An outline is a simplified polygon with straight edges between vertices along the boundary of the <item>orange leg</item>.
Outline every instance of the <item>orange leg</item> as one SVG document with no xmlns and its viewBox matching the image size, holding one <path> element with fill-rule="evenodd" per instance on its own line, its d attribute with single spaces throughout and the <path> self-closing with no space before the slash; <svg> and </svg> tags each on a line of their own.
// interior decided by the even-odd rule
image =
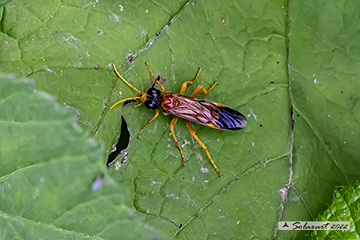
<svg viewBox="0 0 360 240">
<path fill-rule="evenodd" d="M 141 134 L 145 126 L 146 126 L 150 123 L 155 119 L 158 117 L 159 113 L 159 109 L 156 109 L 156 111 L 155 116 L 142 126 L 138 136 L 138 140 L 141 136 Z"/>
<path fill-rule="evenodd" d="M 199 68 L 198 72 L 197 73 L 193 79 L 194 80 L 189 81 L 185 81 L 182 85 L 180 92 L 181 95 L 183 95 L 187 87 L 187 85 L 189 85 L 193 84 L 199 75 L 202 70 L 202 68 Z"/>
<path fill-rule="evenodd" d="M 207 91 L 203 85 L 199 85 L 194 91 L 195 92 L 193 92 L 191 97 L 194 97 L 202 90 L 204 94 L 205 95 L 214 88 L 217 84 L 217 82 L 214 82 L 214 83 Z"/>
<path fill-rule="evenodd" d="M 148 62 L 146 62 L 147 67 L 152 79 L 157 83 L 155 84 L 157 84 L 162 88 L 161 92 L 162 94 L 165 90 L 164 86 L 156 79 L 158 78 L 155 78 L 151 71 L 150 66 Z"/>
<path fill-rule="evenodd" d="M 174 140 L 176 143 L 178 147 L 181 154 L 182 160 L 185 167 L 186 165 L 186 164 L 182 150 L 175 135 L 174 128 L 175 125 L 177 121 L 178 117 L 174 117 L 171 122 L 170 127 L 171 132 L 173 136 Z"/>
<path fill-rule="evenodd" d="M 210 154 L 207 149 L 207 148 L 203 142 L 197 137 L 196 133 L 191 126 L 189 121 L 187 120 L 186 124 L 188 129 L 190 133 L 196 140 L 201 146 L 205 151 L 209 159 L 211 164 L 218 174 L 220 178 L 222 175 L 222 174 L 212 159 Z"/>
</svg>

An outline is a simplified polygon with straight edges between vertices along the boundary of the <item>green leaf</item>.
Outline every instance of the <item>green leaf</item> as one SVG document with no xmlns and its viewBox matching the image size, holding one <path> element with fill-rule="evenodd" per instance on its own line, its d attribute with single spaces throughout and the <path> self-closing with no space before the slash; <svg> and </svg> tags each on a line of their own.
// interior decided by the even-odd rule
<svg viewBox="0 0 360 240">
<path fill-rule="evenodd" d="M 23 1 L 17 0 L 5 6 L 1 23 L 0 70 L 34 78 L 40 89 L 56 96 L 57 101 L 78 115 L 80 125 L 96 140 L 103 142 L 107 153 L 103 157 L 104 165 L 119 134 L 121 114 L 126 118 L 131 135 L 127 161 L 122 163 L 120 159 L 110 170 L 110 176 L 128 189 L 127 199 L 148 224 L 159 229 L 169 237 L 184 239 L 239 239 L 256 238 L 301 239 L 309 236 L 309 231 L 277 231 L 277 221 L 301 221 L 312 220 L 330 205 L 333 191 L 337 185 L 352 185 L 360 177 L 356 167 L 359 162 L 359 53 L 358 14 L 360 7 L 358 1 L 283 0 L 195 1 L 48 1 Z M 115 64 L 124 78 L 142 91 L 146 91 L 151 85 L 144 61 L 149 62 L 155 77 L 159 74 L 167 80 L 164 84 L 167 92 L 179 92 L 183 82 L 192 79 L 200 66 L 203 70 L 196 81 L 185 93 L 189 96 L 199 83 L 207 88 L 215 81 L 219 84 L 207 95 L 207 99 L 225 104 L 243 113 L 248 119 L 248 125 L 241 131 L 231 132 L 215 130 L 196 124 L 192 124 L 198 136 L 207 147 L 213 159 L 223 174 L 219 179 L 202 148 L 190 135 L 183 120 L 179 120 L 174 130 L 184 152 L 187 166 L 183 167 L 179 152 L 169 130 L 171 118 L 161 115 L 144 129 L 141 140 L 136 138 L 141 126 L 155 115 L 144 107 L 117 107 L 110 111 L 110 106 L 118 100 L 139 95 L 125 84 L 114 74 L 111 63 Z"/>
<path fill-rule="evenodd" d="M 355 187 L 342 187 L 337 189 L 334 196 L 333 201 L 329 208 L 317 217 L 317 221 L 341 221 L 350 223 L 350 230 L 346 231 L 313 231 L 311 236 L 315 239 L 360 239 L 359 232 L 357 229 L 359 224 L 359 218 L 360 214 L 359 207 L 359 196 L 360 185 L 358 182 Z"/>
<path fill-rule="evenodd" d="M 65 108 L 56 103 L 54 98 L 46 93 L 37 91 L 33 80 L 27 79 L 17 79 L 12 75 L 0 73 L 0 127 L 1 131 L 0 150 L 1 167 L 0 172 L 0 235 L 2 239 L 37 239 L 45 237 L 53 239 L 118 239 L 118 231 L 127 239 L 160 239 L 157 232 L 145 226 L 141 221 L 125 203 L 125 190 L 117 185 L 107 174 L 100 188 L 95 191 L 90 190 L 92 183 L 97 176 L 107 171 L 102 162 L 103 148 L 92 140 L 88 140 L 85 133 L 76 122 L 77 118 Z"/>
<path fill-rule="evenodd" d="M 6 5 L 8 3 L 12 1 L 10 0 L 0 0 L 0 7 L 2 7 Z"/>
</svg>

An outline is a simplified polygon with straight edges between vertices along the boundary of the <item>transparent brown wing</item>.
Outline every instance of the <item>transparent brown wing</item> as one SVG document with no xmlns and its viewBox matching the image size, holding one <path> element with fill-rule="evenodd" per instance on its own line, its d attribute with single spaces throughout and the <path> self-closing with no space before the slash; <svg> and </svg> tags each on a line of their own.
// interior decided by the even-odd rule
<svg viewBox="0 0 360 240">
<path fill-rule="evenodd" d="M 207 126 L 217 129 L 226 130 L 240 130 L 246 126 L 247 121 L 244 115 L 237 111 L 231 108 L 219 103 L 213 102 L 203 99 L 199 99 L 173 93 L 167 93 L 162 96 L 162 100 L 161 107 L 164 112 L 187 120 Z"/>
</svg>

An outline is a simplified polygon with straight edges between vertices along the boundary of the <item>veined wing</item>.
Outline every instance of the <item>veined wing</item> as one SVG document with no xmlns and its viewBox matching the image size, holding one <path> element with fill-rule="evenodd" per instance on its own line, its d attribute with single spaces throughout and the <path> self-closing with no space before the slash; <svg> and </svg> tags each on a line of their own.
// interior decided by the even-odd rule
<svg viewBox="0 0 360 240">
<path fill-rule="evenodd" d="M 169 114 L 197 123 L 217 129 L 226 130 L 240 130 L 246 126 L 247 121 L 244 115 L 237 111 L 231 108 L 219 103 L 213 102 L 203 99 L 199 99 L 173 93 L 167 93 L 163 95 L 161 107 L 163 111 Z"/>
</svg>

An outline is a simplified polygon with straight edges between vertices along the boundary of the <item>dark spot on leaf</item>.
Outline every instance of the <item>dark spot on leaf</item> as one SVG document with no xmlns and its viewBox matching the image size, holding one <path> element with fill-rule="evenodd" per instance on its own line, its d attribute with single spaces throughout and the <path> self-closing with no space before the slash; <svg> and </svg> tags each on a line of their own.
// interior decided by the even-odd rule
<svg viewBox="0 0 360 240">
<path fill-rule="evenodd" d="M 341 91 L 341 94 L 343 94 L 343 91 Z"/>
<path fill-rule="evenodd" d="M 182 178 L 185 179 L 185 177 Z"/>
<path fill-rule="evenodd" d="M 100 69 L 100 65 L 98 64 L 96 65 L 95 66 L 94 68 L 97 70 Z"/>
<path fill-rule="evenodd" d="M 160 31 L 156 33 L 156 36 L 159 36 L 161 33 L 161 31 Z"/>
<path fill-rule="evenodd" d="M 126 57 L 127 62 L 131 63 L 133 60 L 133 55 L 130 55 Z"/>
<path fill-rule="evenodd" d="M 35 61 L 35 59 L 31 59 L 34 61 Z"/>
<path fill-rule="evenodd" d="M 181 229 L 182 228 L 182 224 L 180 223 L 178 228 Z"/>
<path fill-rule="evenodd" d="M 239 177 L 237 177 L 234 179 L 235 181 L 239 179 Z"/>
<path fill-rule="evenodd" d="M 260 128 L 261 127 L 264 125 L 260 124 Z"/>
<path fill-rule="evenodd" d="M 299 114 L 297 114 L 297 117 L 299 117 Z"/>
<path fill-rule="evenodd" d="M 272 82 L 271 80 L 270 84 L 274 84 L 273 80 Z"/>
<path fill-rule="evenodd" d="M 55 33 L 58 33 L 58 31 L 55 31 Z"/>
<path fill-rule="evenodd" d="M 126 121 L 123 116 L 121 117 L 122 121 L 121 126 L 120 135 L 116 144 L 114 144 L 110 154 L 109 155 L 107 163 L 107 167 L 108 166 L 115 162 L 115 161 L 120 154 L 122 150 L 126 149 L 129 143 L 130 137 L 130 135 Z M 126 162 L 127 158 L 127 156 L 125 156 L 124 157 L 122 160 L 122 162 Z"/>
<path fill-rule="evenodd" d="M 100 30 L 96 33 L 100 33 L 101 31 Z"/>
<path fill-rule="evenodd" d="M 198 217 L 198 216 L 197 212 L 195 215 L 194 213 L 194 217 Z"/>
<path fill-rule="evenodd" d="M 279 62 L 276 63 L 279 64 Z"/>
</svg>

